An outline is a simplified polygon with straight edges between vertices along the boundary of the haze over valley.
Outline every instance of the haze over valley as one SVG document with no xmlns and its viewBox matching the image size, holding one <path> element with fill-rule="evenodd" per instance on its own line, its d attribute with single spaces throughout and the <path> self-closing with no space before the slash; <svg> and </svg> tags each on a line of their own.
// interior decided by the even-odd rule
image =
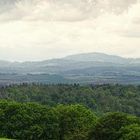
<svg viewBox="0 0 140 140">
<path fill-rule="evenodd" d="M 138 57 L 137 59 L 131 58 L 125 58 L 117 56 L 109 55 L 101 53 L 87 53 L 83 54 L 71 55 L 63 58 L 46 60 L 47 61 L 21 62 L 16 62 L 0 61 L 0 78 L 1 84 L 18 83 L 26 82 L 33 83 L 31 82 L 40 83 L 44 83 L 48 84 L 53 83 L 81 83 L 85 84 L 89 83 L 98 84 L 110 83 L 133 84 L 139 84 L 140 82 L 140 60 Z"/>
</svg>

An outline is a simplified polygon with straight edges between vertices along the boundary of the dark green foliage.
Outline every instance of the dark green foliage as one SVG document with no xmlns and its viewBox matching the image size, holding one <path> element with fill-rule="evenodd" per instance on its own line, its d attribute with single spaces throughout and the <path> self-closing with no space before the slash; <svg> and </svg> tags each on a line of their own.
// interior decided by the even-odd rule
<svg viewBox="0 0 140 140">
<path fill-rule="evenodd" d="M 0 102 L 0 137 L 6 137 L 15 139 L 28 140 L 140 140 L 140 86 L 136 86 L 128 85 L 129 86 L 115 85 L 81 86 L 76 84 L 72 85 L 49 85 L 24 84 L 20 85 L 16 85 L 5 87 L 0 88 L 0 98 L 2 99 Z M 107 112 L 118 112 L 116 113 L 111 113 L 103 114 Z M 132 114 L 130 115 L 124 113 L 126 113 Z"/>
<path fill-rule="evenodd" d="M 122 137 L 118 140 L 140 140 L 140 124 L 132 124 L 124 127 L 120 130 L 121 136 Z"/>
<path fill-rule="evenodd" d="M 92 111 L 88 109 L 81 105 L 59 105 L 55 107 L 49 107 L 33 103 L 20 103 L 4 101 L 0 101 L 0 137 L 6 137 L 15 139 L 28 140 L 139 140 L 140 136 L 140 118 L 130 115 L 122 113 L 110 113 L 98 118 Z"/>
<path fill-rule="evenodd" d="M 75 105 L 65 106 L 61 105 L 55 108 L 55 110 L 59 113 L 60 129 L 60 140 L 86 140 L 86 139 L 88 135 L 89 130 L 95 125 L 97 119 L 95 115 L 89 110 L 88 110 L 84 107 L 80 105 Z"/>
<path fill-rule="evenodd" d="M 76 84 L 72 85 L 61 85 L 63 84 L 55 85 L 48 85 L 25 84 L 21 85 L 16 85 L 5 88 L 1 88 L 0 91 L 0 98 L 2 99 L 13 100 L 19 102 L 36 102 L 50 106 L 55 106 L 59 104 L 63 104 L 67 105 L 72 104 L 81 104 L 88 107 L 95 111 L 99 114 L 102 114 L 108 112 L 123 112 L 140 116 L 140 86 L 134 86 L 130 85 L 126 86 L 120 85 L 102 85 L 92 86 L 94 85 L 88 86 L 81 86 Z"/>
<path fill-rule="evenodd" d="M 96 125 L 94 129 L 93 127 L 93 130 L 90 135 L 90 140 L 119 140 L 121 138 L 122 134 L 121 132 L 120 134 L 120 129 L 126 126 L 133 124 L 140 124 L 140 119 L 136 117 L 132 116 L 122 113 L 110 113 L 106 115 L 99 119 L 98 123 Z"/>
<path fill-rule="evenodd" d="M 89 130 L 95 125 L 97 119 L 93 112 L 84 107 L 80 105 L 75 105 L 65 106 L 61 105 L 54 108 L 48 108 L 48 107 L 37 104 L 21 104 L 21 103 L 2 101 L 4 102 L 0 102 L 0 136 L 11 138 L 27 140 L 75 140 L 73 139 L 81 140 L 86 139 L 88 135 Z"/>
<path fill-rule="evenodd" d="M 34 125 L 35 124 L 39 124 L 40 126 L 40 121 L 42 118 L 40 117 L 43 117 L 49 109 L 47 107 L 41 106 L 37 104 L 22 104 L 14 102 L 10 102 L 4 101 L 5 102 L 0 102 L 0 108 L 1 112 L 0 119 L 0 126 L 1 126 L 0 130 L 0 134 L 4 136 L 6 136 L 12 138 L 20 138 L 25 139 L 26 137 L 25 133 L 26 135 L 27 131 L 26 133 L 27 128 L 29 131 Z"/>
</svg>

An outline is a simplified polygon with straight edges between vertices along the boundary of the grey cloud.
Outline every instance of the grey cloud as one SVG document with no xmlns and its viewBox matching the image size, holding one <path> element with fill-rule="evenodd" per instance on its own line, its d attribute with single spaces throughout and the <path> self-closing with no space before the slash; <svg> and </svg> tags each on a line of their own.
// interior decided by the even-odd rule
<svg viewBox="0 0 140 140">
<path fill-rule="evenodd" d="M 0 0 L 0 53 L 1 59 L 16 60 L 20 60 L 22 61 L 27 60 L 46 59 L 75 53 L 84 52 L 101 52 L 126 56 L 136 57 L 140 56 L 140 40 L 138 39 L 140 34 L 139 18 L 140 12 L 140 4 L 135 4 L 137 0 Z"/>
<path fill-rule="evenodd" d="M 51 21 L 49 20 L 58 21 L 78 21 L 90 18 L 94 18 L 99 16 L 103 13 L 106 12 L 110 12 L 116 14 L 120 14 L 126 10 L 133 4 L 137 2 L 137 0 L 0 0 L 0 20 L 16 20 L 14 19 L 21 20 L 42 20 Z"/>
<path fill-rule="evenodd" d="M 134 20 L 132 22 L 135 24 L 140 24 L 140 17 L 136 17 L 132 19 Z"/>
<path fill-rule="evenodd" d="M 125 38 L 126 37 L 133 38 L 138 38 L 139 40 L 140 36 L 140 31 L 132 31 L 130 32 L 124 33 Z"/>
</svg>

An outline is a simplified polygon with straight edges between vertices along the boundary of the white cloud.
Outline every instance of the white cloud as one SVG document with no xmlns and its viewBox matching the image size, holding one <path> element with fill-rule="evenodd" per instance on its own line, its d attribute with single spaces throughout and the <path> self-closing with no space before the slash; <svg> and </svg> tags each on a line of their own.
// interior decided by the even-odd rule
<svg viewBox="0 0 140 140">
<path fill-rule="evenodd" d="M 2 5 L 2 0 L 0 0 L 0 6 L 4 8 L 0 12 L 0 53 L 1 59 L 14 60 L 24 61 L 25 60 L 38 60 L 51 58 L 56 57 L 61 57 L 66 55 L 75 53 L 92 52 L 101 52 L 114 54 L 121 55 L 127 57 L 140 57 L 140 41 L 139 37 L 140 33 L 140 25 L 139 21 L 140 17 L 140 3 L 134 4 L 137 0 L 118 0 L 114 1 L 110 0 L 70 0 L 72 1 L 64 0 L 23 0 L 15 1 L 15 3 L 7 3 L 6 5 Z M 10 7 L 6 11 L 6 7 Z"/>
<path fill-rule="evenodd" d="M 118 0 L 114 1 L 110 0 L 71 0 L 25 0 L 12 0 L 5 2 L 5 0 L 0 0 L 1 13 L 2 13 L 0 17 L 1 20 L 22 19 L 35 20 L 42 20 L 51 21 L 49 20 L 58 21 L 77 21 L 79 20 L 98 17 L 100 15 L 105 12 L 109 12 L 117 14 L 122 13 L 122 12 L 127 10 L 132 4 L 137 2 L 137 0 Z"/>
</svg>

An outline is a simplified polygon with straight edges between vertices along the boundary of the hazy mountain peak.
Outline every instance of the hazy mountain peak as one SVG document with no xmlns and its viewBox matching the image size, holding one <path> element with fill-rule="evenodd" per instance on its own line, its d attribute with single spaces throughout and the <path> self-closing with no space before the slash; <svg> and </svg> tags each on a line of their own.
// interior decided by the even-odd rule
<svg viewBox="0 0 140 140">
<path fill-rule="evenodd" d="M 121 63 L 128 60 L 124 58 L 119 56 L 105 54 L 103 53 L 94 52 L 96 53 L 84 53 L 75 55 L 71 55 L 64 58 L 64 59 L 78 61 L 92 61 L 107 62 L 117 63 Z"/>
</svg>

